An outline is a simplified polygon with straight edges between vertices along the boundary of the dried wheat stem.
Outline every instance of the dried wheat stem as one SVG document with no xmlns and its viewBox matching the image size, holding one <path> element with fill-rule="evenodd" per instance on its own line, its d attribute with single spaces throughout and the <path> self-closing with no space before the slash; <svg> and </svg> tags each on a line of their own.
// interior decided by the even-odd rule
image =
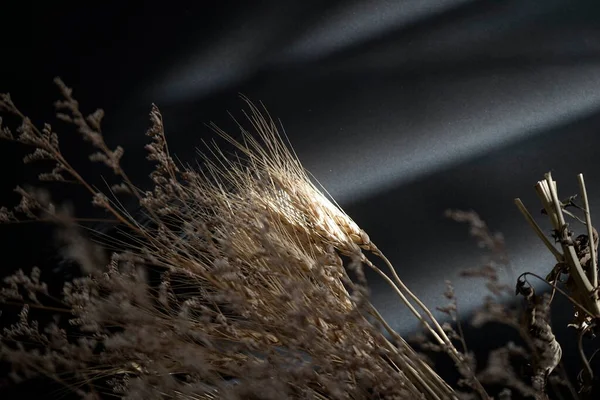
<svg viewBox="0 0 600 400">
<path fill-rule="evenodd" d="M 374 265 L 371 261 L 364 257 L 362 261 L 385 280 L 392 288 L 401 299 L 402 301 L 419 321 L 423 323 L 426 328 L 433 336 L 437 342 L 441 345 L 446 345 L 449 341 L 446 335 L 442 330 L 443 335 L 441 337 L 431 326 L 427 321 L 412 304 L 394 282 L 391 278 L 386 275 L 381 269 Z"/>
<path fill-rule="evenodd" d="M 425 382 L 416 369 L 408 363 L 405 366 L 409 372 L 411 376 L 415 379 L 424 392 L 428 393 L 431 399 L 437 399 L 441 400 L 445 398 L 439 396 L 444 394 L 436 393 L 432 387 L 430 382 Z"/>
<path fill-rule="evenodd" d="M 435 317 L 425 304 L 406 286 L 396 273 L 395 269 L 387 257 L 379 250 L 375 244 L 370 243 L 370 250 L 376 255 L 383 260 L 390 270 L 394 278 L 395 283 L 382 271 L 371 263 L 364 255 L 362 260 L 373 269 L 387 281 L 395 290 L 402 300 L 413 313 L 425 326 L 438 342 L 448 350 L 448 353 L 455 363 L 462 365 L 470 371 L 470 367 L 463 360 L 459 352 L 449 338 Z M 429 323 L 423 317 L 408 300 L 404 294 L 399 290 L 398 286 L 409 295 L 409 296 L 423 311 L 437 329 L 433 329 Z M 475 388 L 482 398 L 488 399 L 489 396 L 479 381 L 474 379 Z"/>
<path fill-rule="evenodd" d="M 371 306 L 371 314 L 383 325 L 386 330 L 397 342 L 401 344 L 404 350 L 408 351 L 409 355 L 404 357 L 405 360 L 410 368 L 410 371 L 413 375 L 419 372 L 429 375 L 429 381 L 434 383 L 442 397 L 443 398 L 447 398 L 458 399 L 453 389 L 432 370 L 430 366 L 420 359 L 414 349 L 406 342 L 404 338 L 393 329 L 374 306 Z M 392 350 L 396 352 L 396 347 L 394 346 L 386 339 L 386 345 Z M 414 361 L 411 357 L 410 356 L 414 357 Z M 413 363 L 418 363 L 418 366 Z"/>
<path fill-rule="evenodd" d="M 462 361 L 458 355 L 458 352 L 445 333 L 442 328 L 443 338 L 431 326 L 427 321 L 411 303 L 396 285 L 391 278 L 390 278 L 369 260 L 363 257 L 363 262 L 381 276 L 392 288 L 417 319 L 421 322 L 432 335 L 439 344 L 448 348 L 451 350 L 450 355 L 456 363 L 462 363 Z M 391 332 L 394 332 L 393 337 L 398 334 L 381 318 L 385 327 Z M 435 323 L 437 323 L 436 318 L 432 318 Z"/>
<path fill-rule="evenodd" d="M 448 345 L 452 352 L 458 354 L 458 350 L 454 346 L 437 320 L 428 308 L 404 283 L 400 278 L 392 264 L 386 256 L 373 244 L 372 245 L 374 254 L 381 258 L 388 267 L 396 283 L 424 312 L 436 328 L 442 341 L 441 344 Z M 424 322 L 426 322 L 420 314 L 419 314 L 418 318 Z"/>
<path fill-rule="evenodd" d="M 584 208 L 588 236 L 589 240 L 589 244 L 591 260 L 591 265 L 589 269 L 591 285 L 594 289 L 598 286 L 597 265 L 597 257 L 596 250 L 593 243 L 593 228 L 591 220 L 591 216 L 587 192 L 584 179 L 583 174 L 579 173 L 578 176 L 578 180 Z"/>
<path fill-rule="evenodd" d="M 524 205 L 520 198 L 516 198 L 514 201 L 519 210 L 523 215 L 527 221 L 534 230 L 537 235 L 552 253 L 558 262 L 563 262 L 563 256 L 550 241 L 543 232 L 539 225 L 537 224 L 532 216 Z"/>
</svg>

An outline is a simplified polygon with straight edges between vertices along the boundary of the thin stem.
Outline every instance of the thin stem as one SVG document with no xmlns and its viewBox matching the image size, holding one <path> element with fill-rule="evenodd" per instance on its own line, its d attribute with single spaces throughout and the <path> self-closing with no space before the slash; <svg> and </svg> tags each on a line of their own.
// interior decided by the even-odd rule
<svg viewBox="0 0 600 400">
<path fill-rule="evenodd" d="M 4 225 L 17 224 L 40 223 L 56 223 L 58 219 L 48 218 L 40 218 L 38 219 L 19 220 L 5 221 L 0 223 Z M 116 219 L 92 218 L 70 218 L 69 221 L 77 223 L 93 222 L 104 223 L 119 223 L 120 221 Z"/>
<path fill-rule="evenodd" d="M 576 220 L 584 225 L 587 223 L 578 216 L 563 208 L 563 213 L 567 215 Z"/>
<path fill-rule="evenodd" d="M 585 355 L 585 353 L 583 349 L 582 341 L 583 337 L 585 334 L 593 325 L 588 325 L 579 333 L 578 342 L 578 348 L 581 359 L 585 369 L 588 374 L 588 378 L 591 383 L 592 379 L 593 381 L 594 375 L 593 371 Z"/>
<path fill-rule="evenodd" d="M 454 352 L 458 353 L 458 350 L 452 345 L 450 340 L 441 326 L 430 310 L 428 308 L 403 282 L 397 274 L 394 267 L 386 256 L 373 244 L 373 252 L 384 261 L 388 268 L 391 272 L 398 286 L 409 295 L 410 298 L 421 308 L 437 329 L 443 339 L 443 343 L 447 345 L 451 346 Z"/>
<path fill-rule="evenodd" d="M 387 276 L 381 269 L 374 265 L 371 261 L 364 257 L 362 261 L 373 270 L 383 278 L 392 288 L 401 299 L 402 301 L 409 309 L 418 320 L 423 323 L 426 328 L 433 336 L 440 345 L 448 345 L 448 342 L 453 347 L 449 339 L 441 329 L 442 337 L 439 335 L 423 317 L 419 312 L 410 302 L 390 277 Z"/>
<path fill-rule="evenodd" d="M 378 249 L 376 245 L 372 243 L 372 252 L 377 256 L 383 260 L 390 270 L 396 282 L 424 312 L 437 329 L 443 339 L 443 343 L 446 347 L 451 358 L 458 364 L 460 364 L 472 374 L 472 379 L 475 385 L 474 389 L 478 392 L 482 399 L 488 399 L 490 398 L 483 386 L 475 376 L 470 367 L 465 363 L 456 347 L 452 343 L 439 323 L 428 308 L 403 282 L 398 275 L 388 258 Z M 417 317 L 429 327 L 425 320 L 421 317 L 419 313 L 415 310 Z"/>
<path fill-rule="evenodd" d="M 460 316 L 458 312 L 458 306 L 456 303 L 456 299 L 455 302 L 455 310 L 456 322 L 459 335 L 459 338 L 463 348 L 463 353 L 466 354 L 468 353 L 468 348 L 466 342 L 462 325 Z"/>
<path fill-rule="evenodd" d="M 371 313 L 384 327 L 389 334 L 400 343 L 402 344 L 403 348 L 407 350 L 411 355 L 415 356 L 416 354 L 415 350 L 410 346 L 408 344 L 402 336 L 397 333 L 388 323 L 374 306 L 371 305 Z M 435 383 L 441 386 L 440 390 L 444 391 L 454 399 L 458 399 L 453 389 L 434 372 L 429 365 L 427 365 L 424 361 L 417 357 L 416 360 L 425 371 L 428 374 L 432 376 Z M 407 362 L 413 363 L 413 359 L 407 358 Z M 386 343 L 392 344 L 386 339 Z M 414 367 L 416 370 L 417 366 Z M 423 369 L 421 369 L 422 373 Z"/>
<path fill-rule="evenodd" d="M 584 179 L 583 174 L 578 174 L 578 180 L 582 197 L 584 209 L 587 228 L 589 245 L 591 260 L 591 265 L 588 272 L 590 275 L 590 279 L 592 287 L 595 288 L 598 286 L 597 263 L 597 257 L 596 250 L 593 238 L 593 228 L 591 220 L 591 216 L 587 193 Z"/>
<path fill-rule="evenodd" d="M 522 277 L 528 276 L 532 276 L 538 279 L 544 283 L 550 286 L 553 290 L 558 292 L 564 296 L 576 307 L 591 317 L 593 317 L 593 313 L 587 309 L 576 300 L 556 285 L 547 281 L 547 280 L 536 274 L 531 272 L 525 272 L 520 275 L 517 280 L 518 280 Z"/>
<path fill-rule="evenodd" d="M 563 262 L 563 256 L 550 241 L 536 222 L 523 203 L 520 198 L 516 198 L 514 201 L 519 210 L 523 215 L 527 221 L 534 230 L 537 235 L 552 253 L 558 262 Z"/>
<path fill-rule="evenodd" d="M 22 307 L 26 305 L 30 308 L 43 310 L 47 311 L 51 311 L 63 313 L 72 313 L 71 309 L 54 307 L 36 304 L 34 303 L 21 303 L 9 301 L 2 301 L 3 306 L 4 305 L 9 305 L 13 306 Z"/>
</svg>

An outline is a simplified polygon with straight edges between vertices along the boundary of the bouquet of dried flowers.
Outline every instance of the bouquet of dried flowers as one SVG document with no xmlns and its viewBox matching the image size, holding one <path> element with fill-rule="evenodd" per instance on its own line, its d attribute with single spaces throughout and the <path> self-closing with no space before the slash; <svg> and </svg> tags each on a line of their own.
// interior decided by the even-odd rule
<svg viewBox="0 0 600 400">
<path fill-rule="evenodd" d="M 545 396 L 546 382 L 560 360 L 560 347 L 553 336 L 546 313 L 552 299 L 537 295 L 523 278 L 516 286 L 528 303 L 524 313 L 504 306 L 499 299 L 513 289 L 499 283 L 495 269 L 506 260 L 501 237 L 492 235 L 476 214 L 451 211 L 449 217 L 470 223 L 472 233 L 493 255 L 489 265 L 465 275 L 486 277 L 492 294 L 474 321 L 477 325 L 492 320 L 514 325 L 527 340 L 528 351 L 513 344 L 490 355 L 489 366 L 478 371 L 472 354 L 467 351 L 451 284 L 446 294 L 451 304 L 439 309 L 452 317 L 457 327 L 437 320 L 429 308 L 406 286 L 392 265 L 364 231 L 313 182 L 264 109 L 245 99 L 247 124 L 238 124 L 242 135 L 239 141 L 212 124 L 213 130 L 237 151 L 231 156 L 212 144 L 196 168 L 175 162 L 168 148 L 160 109 L 152 105 L 146 150 L 155 166 L 151 174 L 153 187 L 147 191 L 135 185 L 120 164 L 125 150 L 108 148 L 101 131 L 102 109 L 84 116 L 70 89 L 59 79 L 55 80 L 63 99 L 56 103 L 57 117 L 96 149 L 88 159 L 110 169 L 116 182 L 102 190 L 80 175 L 60 149 L 59 136 L 49 124 L 38 127 L 20 111 L 7 93 L 0 98 L 0 109 L 18 124 L 16 130 L 0 124 L 0 137 L 34 148 L 24 161 L 51 161 L 53 169 L 38 176 L 41 181 L 77 183 L 118 229 L 120 235 L 84 235 L 89 219 L 73 216 L 69 209 L 53 202 L 48 192 L 17 186 L 21 201 L 15 208 L 0 207 L 0 222 L 11 223 L 33 220 L 55 223 L 72 259 L 81 267 L 82 275 L 66 282 L 59 297 L 50 291 L 37 268 L 7 277 L 0 293 L 0 303 L 23 305 L 17 321 L 0 334 L 0 359 L 10 364 L 16 382 L 43 374 L 84 398 L 197 399 L 380 399 L 426 399 L 491 398 L 483 384 L 501 379 L 504 385 L 527 396 Z M 573 241 L 561 211 L 569 204 L 557 203 L 555 184 L 549 177 L 543 200 L 565 254 L 555 253 L 559 263 L 547 279 L 554 288 L 561 275 L 568 274 L 567 286 L 577 307 L 576 323 L 582 335 L 591 331 L 598 312 L 597 279 L 597 234 L 592 231 L 587 202 L 584 206 L 589 237 L 593 237 L 594 250 L 583 236 Z M 448 384 L 417 349 L 392 329 L 369 300 L 365 267 L 379 274 L 422 324 L 429 348 L 448 355 L 461 375 L 462 392 Z M 509 357 L 518 353 L 532 361 L 531 382 L 526 382 L 511 372 Z M 65 316 L 42 327 L 30 318 L 29 311 L 34 308 Z M 124 195 L 134 199 L 142 211 L 143 221 L 123 205 Z M 541 232 L 525 208 L 521 207 L 537 232 Z M 510 399 L 509 389 L 500 395 Z"/>
</svg>

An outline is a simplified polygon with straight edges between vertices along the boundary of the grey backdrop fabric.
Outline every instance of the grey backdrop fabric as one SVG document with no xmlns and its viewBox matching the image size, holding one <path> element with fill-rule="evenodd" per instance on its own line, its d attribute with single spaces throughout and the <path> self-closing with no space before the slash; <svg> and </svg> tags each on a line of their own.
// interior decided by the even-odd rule
<svg viewBox="0 0 600 400">
<path fill-rule="evenodd" d="M 127 148 L 124 161 L 135 179 L 145 179 L 148 169 L 143 150 L 148 112 L 153 101 L 163 110 L 172 151 L 185 162 L 194 160 L 194 148 L 212 135 L 204 124 L 212 121 L 226 128 L 233 128 L 228 111 L 239 117 L 242 106 L 238 92 L 264 104 L 273 117 L 279 118 L 304 165 L 387 254 L 409 286 L 431 306 L 443 304 L 444 279 L 453 279 L 464 314 L 479 304 L 486 290 L 457 276 L 461 269 L 478 265 L 481 256 L 464 227 L 443 218 L 445 208 L 476 209 L 495 231 L 504 232 L 515 274 L 527 270 L 545 275 L 553 265 L 552 259 L 512 204 L 517 195 L 534 211 L 540 208 L 532 185 L 551 169 L 565 196 L 577 192 L 576 173 L 586 174 L 592 210 L 600 221 L 600 175 L 597 156 L 600 122 L 600 2 L 589 0 L 474 1 L 460 0 L 347 1 L 312 2 L 302 1 L 191 3 L 187 6 L 133 2 L 73 6 L 20 3 L 23 13 L 8 12 L 0 91 L 11 91 L 15 100 L 40 119 L 51 117 L 51 103 L 57 96 L 51 81 L 56 74 L 63 77 L 86 108 L 103 107 L 107 112 L 105 131 L 109 141 Z M 382 282 L 371 276 L 373 300 L 401 333 L 416 329 L 416 323 Z M 2 191 L 7 193 L 24 174 L 18 169 L 3 179 Z"/>
</svg>

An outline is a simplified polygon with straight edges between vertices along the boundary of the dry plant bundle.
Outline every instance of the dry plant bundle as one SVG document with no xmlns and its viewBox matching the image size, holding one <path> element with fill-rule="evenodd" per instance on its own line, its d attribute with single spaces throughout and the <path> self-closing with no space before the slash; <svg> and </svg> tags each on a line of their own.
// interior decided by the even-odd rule
<svg viewBox="0 0 600 400">
<path fill-rule="evenodd" d="M 482 267 L 464 271 L 463 276 L 484 278 L 491 293 L 485 300 L 483 307 L 476 311 L 471 324 L 477 327 L 490 322 L 494 322 L 514 328 L 523 340 L 525 348 L 510 342 L 490 353 L 486 367 L 476 373 L 479 381 L 485 384 L 500 385 L 528 398 L 548 400 L 548 387 L 552 386 L 555 394 L 560 392 L 560 386 L 564 386 L 572 399 L 593 399 L 594 373 L 590 364 L 597 351 L 590 356 L 585 355 L 582 344 L 584 337 L 593 338 L 598 331 L 598 319 L 600 315 L 600 301 L 598 291 L 598 233 L 592 224 L 589 202 L 583 175 L 579 173 L 578 180 L 583 205 L 577 204 L 575 195 L 563 200 L 559 200 L 557 184 L 548 172 L 534 187 L 542 205 L 542 211 L 551 221 L 553 242 L 549 239 L 519 198 L 515 199 L 515 203 L 535 233 L 558 261 L 545 278 L 530 272 L 522 273 L 516 280 L 516 294 L 523 298 L 523 307 L 506 305 L 501 299 L 515 294 L 515 289 L 509 285 L 501 284 L 498 275 L 499 267 L 507 266 L 508 262 L 501 237 L 492 235 L 483 221 L 473 212 L 449 211 L 448 216 L 458 222 L 467 222 L 479 245 L 491 251 L 492 256 Z M 554 298 L 557 294 L 566 297 L 574 307 L 574 318 L 569 327 L 575 328 L 582 369 L 578 376 L 578 388 L 571 384 L 561 364 L 563 351 L 553 331 L 550 315 Z M 511 360 L 516 358 L 527 360 L 528 372 L 524 375 L 516 373 Z M 537 293 L 527 278 L 535 278 L 543 282 L 551 289 L 549 293 Z M 584 232 L 575 237 L 566 218 L 581 224 L 585 227 Z M 454 295 L 452 291 L 447 297 L 452 300 L 450 310 L 455 310 Z"/>
<path fill-rule="evenodd" d="M 510 343 L 491 352 L 486 365 L 477 367 L 474 354 L 467 349 L 452 283 L 447 282 L 447 306 L 437 308 L 451 319 L 453 324 L 439 322 L 428 307 L 406 286 L 391 263 L 367 235 L 312 179 L 281 135 L 270 116 L 247 99 L 246 126 L 239 122 L 240 140 L 211 125 L 216 134 L 235 150 L 231 155 L 212 143 L 195 168 L 175 162 L 169 151 L 161 112 L 153 104 L 150 116 L 148 159 L 154 163 L 151 190 L 142 190 L 132 182 L 121 165 L 124 149 L 108 147 L 101 131 L 102 109 L 84 116 L 69 87 L 56 78 L 63 100 L 56 102 L 57 118 L 95 149 L 88 159 L 113 173 L 102 191 L 76 170 L 60 149 L 59 136 L 49 123 L 39 127 L 26 117 L 6 94 L 0 96 L 0 109 L 17 128 L 0 125 L 0 137 L 33 147 L 23 162 L 44 161 L 54 164 L 50 172 L 40 174 L 40 181 L 78 184 L 119 232 L 111 236 L 91 229 L 93 240 L 83 233 L 95 219 L 76 217 L 69 208 L 53 203 L 49 193 L 38 189 L 16 187 L 22 201 L 14 208 L 0 207 L 0 223 L 39 221 L 54 223 L 68 255 L 81 269 L 82 275 L 65 283 L 58 295 L 44 282 L 37 267 L 26 273 L 20 270 L 5 279 L 0 294 L 0 304 L 22 307 L 17 320 L 0 334 L 0 360 L 11 364 L 13 380 L 20 381 L 41 375 L 52 379 L 83 398 L 170 399 L 492 399 L 483 385 L 501 385 L 497 399 L 509 400 L 512 393 L 535 399 L 547 399 L 547 386 L 556 384 L 562 350 L 553 334 L 549 314 L 555 292 L 566 296 L 573 302 L 584 370 L 581 375 L 580 394 L 590 390 L 593 373 L 580 344 L 583 337 L 596 331 L 600 307 L 598 292 L 598 235 L 592 224 L 584 181 L 579 175 L 583 207 L 575 205 L 574 197 L 559 202 L 555 183 L 549 174 L 536 187 L 562 253 L 547 237 L 518 198 L 516 204 L 558 262 L 544 280 L 553 288 L 551 294 L 537 294 L 523 273 L 516 283 L 517 294 L 523 296 L 525 308 L 505 303 L 516 295 L 514 286 L 502 283 L 498 272 L 509 265 L 502 235 L 493 234 L 475 212 L 448 210 L 447 217 L 469 225 L 471 234 L 489 254 L 482 267 L 464 271 L 463 276 L 484 279 L 490 293 L 471 321 L 475 328 L 494 321 L 517 329 L 526 346 Z M 365 269 L 376 271 L 423 326 L 420 343 L 411 345 L 388 324 L 369 300 Z M 460 376 L 460 392 L 443 380 L 422 354 L 423 350 L 443 353 L 451 358 Z M 586 233 L 574 239 L 564 216 L 577 219 L 586 226 Z M 136 199 L 144 218 L 132 215 L 122 204 L 124 197 Z M 55 321 L 42 325 L 30 315 L 34 310 L 54 314 Z M 526 360 L 529 370 L 525 376 L 513 368 L 514 358 Z M 580 396 L 572 386 L 567 385 L 573 398 Z M 570 211 L 580 207 L 583 218 Z M 565 291 L 559 286 L 565 276 Z"/>
<path fill-rule="evenodd" d="M 42 181 L 77 182 L 123 231 L 128 242 L 101 237 L 104 247 L 113 249 L 108 265 L 101 264 L 98 247 L 81 235 L 81 226 L 86 222 L 53 203 L 46 192 L 18 187 L 21 201 L 15 209 L 1 208 L 0 219 L 7 224 L 30 219 L 57 223 L 70 253 L 86 274 L 65 284 L 61 298 L 56 298 L 42 281 L 38 268 L 27 274 L 21 271 L 5 280 L 1 301 L 25 304 L 18 321 L 0 336 L 0 357 L 12 365 L 14 379 L 25 379 L 42 373 L 89 399 L 98 397 L 204 399 L 296 398 L 337 399 L 392 398 L 452 399 L 459 396 L 404 339 L 394 332 L 369 301 L 363 268 L 372 268 L 390 285 L 435 341 L 459 366 L 468 387 L 488 398 L 467 360 L 428 308 L 406 287 L 387 258 L 351 218 L 318 189 L 281 137 L 272 119 L 246 99 L 251 133 L 240 124 L 242 139 L 238 141 L 213 125 L 215 131 L 238 150 L 232 157 L 213 145 L 197 169 L 175 163 L 169 152 L 161 114 L 155 105 L 150 114 L 148 158 L 157 165 L 152 173 L 153 189 L 146 192 L 134 185 L 120 165 L 123 148 L 109 149 L 101 133 L 102 110 L 85 117 L 67 85 L 55 80 L 64 99 L 56 103 L 59 118 L 96 149 L 89 159 L 109 167 L 118 182 L 102 191 L 91 184 L 73 168 L 60 149 L 58 135 L 48 123 L 39 128 L 18 109 L 7 94 L 0 97 L 0 109 L 20 122 L 15 134 L 9 127 L 2 127 L 2 138 L 34 147 L 24 162 L 43 160 L 55 163 L 52 171 L 39 176 Z M 27 315 L 32 308 L 50 309 L 68 316 L 68 327 L 56 322 L 42 328 Z M 150 223 L 142 224 L 121 205 L 121 196 L 134 196 Z M 160 271 L 160 280 L 152 283 L 148 271 Z M 383 269 L 366 257 L 369 253 L 381 261 Z"/>
<path fill-rule="evenodd" d="M 544 180 L 538 182 L 535 188 L 543 206 L 542 213 L 547 215 L 551 224 L 555 244 L 548 239 L 520 199 L 515 199 L 515 203 L 535 232 L 558 262 L 545 278 L 529 273 L 522 274 L 517 283 L 517 292 L 530 297 L 534 295 L 533 290 L 527 281 L 527 276 L 533 276 L 546 282 L 552 289 L 552 293 L 543 305 L 534 310 L 547 313 L 556 292 L 566 296 L 574 307 L 574 319 L 569 326 L 574 328 L 578 334 L 579 354 L 584 368 L 579 375 L 580 383 L 580 392 L 587 393 L 592 389 L 593 372 L 590 363 L 592 357 L 588 358 L 583 351 L 582 340 L 585 336 L 593 337 L 598 331 L 598 320 L 600 316 L 600 303 L 598 279 L 598 233 L 592 224 L 589 202 L 583 173 L 577 176 L 582 202 L 579 206 L 575 201 L 577 195 L 571 196 L 565 200 L 559 200 L 557 184 L 553 179 L 551 173 L 547 173 Z M 547 377 L 558 364 L 562 355 L 562 351 L 553 334 L 550 325 L 538 323 L 535 330 L 537 353 L 535 364 L 538 385 Z M 582 224 L 585 228 L 585 232 L 575 237 L 566 218 Z M 574 209 L 584 213 L 582 217 L 577 215 Z M 558 286 L 564 282 L 564 290 Z"/>
</svg>

